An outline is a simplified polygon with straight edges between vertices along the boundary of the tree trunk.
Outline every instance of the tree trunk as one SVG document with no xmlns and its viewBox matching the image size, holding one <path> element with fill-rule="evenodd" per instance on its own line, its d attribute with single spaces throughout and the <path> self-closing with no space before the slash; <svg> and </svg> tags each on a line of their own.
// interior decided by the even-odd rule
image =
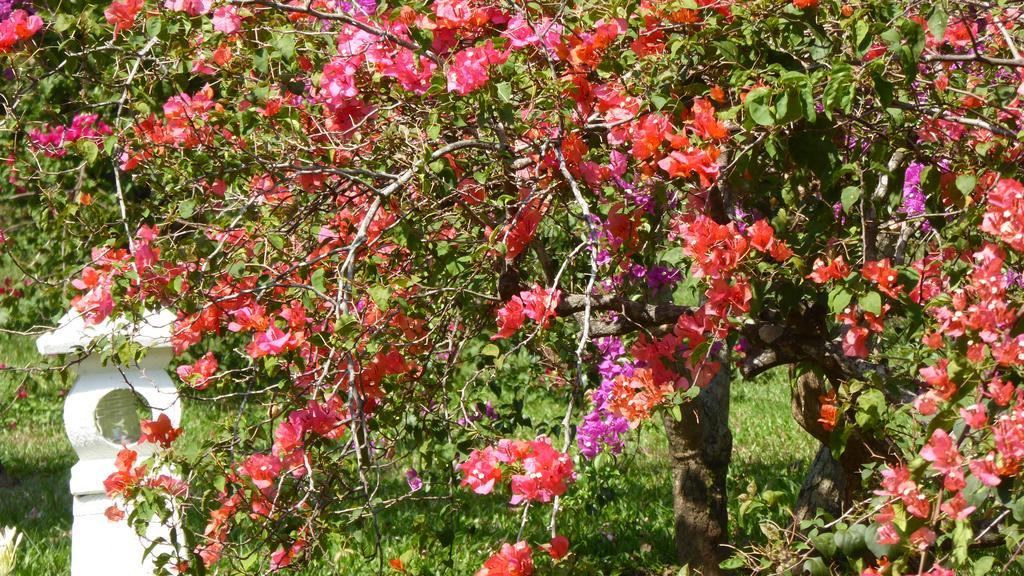
<svg viewBox="0 0 1024 576">
<path fill-rule="evenodd" d="M 682 419 L 677 421 L 670 415 L 664 416 L 665 427 L 672 459 L 675 538 L 679 561 L 706 576 L 718 575 L 724 573 L 717 565 L 725 558 L 727 551 L 723 546 L 727 537 L 727 473 L 731 457 L 732 439 L 728 421 L 730 380 L 728 367 L 723 365 L 718 374 L 694 400 L 682 406 Z"/>
<path fill-rule="evenodd" d="M 893 448 L 885 439 L 874 438 L 854 428 L 846 440 L 845 447 L 838 461 L 834 459 L 828 446 L 831 432 L 825 429 L 819 420 L 821 411 L 821 400 L 825 395 L 825 379 L 814 372 L 807 372 L 798 377 L 792 392 L 791 403 L 792 413 L 798 424 L 819 441 L 821 445 L 803 483 L 796 505 L 796 515 L 800 518 L 812 518 L 819 507 L 837 518 L 853 500 L 856 492 L 860 490 L 860 471 L 864 465 L 880 456 L 891 455 Z M 838 389 L 838 383 L 832 381 L 832 390 Z"/>
<path fill-rule="evenodd" d="M 819 509 L 826 512 L 834 517 L 838 517 L 842 514 L 848 491 L 847 478 L 842 466 L 832 456 L 831 452 L 827 446 L 821 445 L 810 467 L 801 487 L 797 500 L 795 510 L 796 516 L 801 519 L 813 518 Z"/>
</svg>

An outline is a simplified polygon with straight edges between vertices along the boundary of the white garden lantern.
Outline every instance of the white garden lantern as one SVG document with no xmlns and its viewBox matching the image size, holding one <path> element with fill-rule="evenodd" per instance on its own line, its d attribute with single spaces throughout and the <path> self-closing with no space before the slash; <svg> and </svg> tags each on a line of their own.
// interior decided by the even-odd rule
<svg viewBox="0 0 1024 576">
<path fill-rule="evenodd" d="M 88 354 L 78 365 L 78 378 L 65 400 L 64 421 L 67 435 L 80 460 L 71 469 L 70 490 L 73 496 L 73 516 L 71 562 L 71 576 L 151 576 L 154 571 L 151 558 L 144 558 L 146 549 L 155 537 L 168 537 L 168 529 L 156 524 L 151 526 L 145 538 L 139 537 L 126 521 L 112 522 L 103 514 L 113 503 L 106 495 L 103 482 L 115 469 L 115 458 L 124 445 L 138 452 L 140 460 L 152 454 L 155 447 L 152 443 L 137 444 L 140 434 L 139 417 L 154 420 L 165 413 L 176 428 L 180 422 L 181 407 L 174 385 L 165 371 L 171 359 L 170 338 L 175 316 L 170 310 L 147 314 L 140 324 L 132 324 L 123 320 L 107 320 L 97 325 L 88 325 L 79 313 L 72 311 L 63 317 L 57 329 L 42 336 L 36 341 L 40 354 L 51 355 L 87 352 L 94 342 L 114 336 L 125 337 L 149 350 L 137 366 L 102 365 L 96 354 Z"/>
</svg>

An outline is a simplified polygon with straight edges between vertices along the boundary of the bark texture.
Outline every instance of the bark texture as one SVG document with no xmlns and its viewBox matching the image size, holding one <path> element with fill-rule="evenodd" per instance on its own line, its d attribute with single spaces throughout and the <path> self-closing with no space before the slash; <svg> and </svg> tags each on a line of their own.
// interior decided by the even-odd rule
<svg viewBox="0 0 1024 576">
<path fill-rule="evenodd" d="M 820 447 L 804 481 L 796 505 L 796 515 L 801 518 L 813 517 L 818 508 L 822 509 L 835 516 L 840 515 L 856 496 L 860 486 L 860 471 L 865 464 L 880 457 L 885 458 L 895 454 L 894 446 L 883 438 L 876 438 L 853 429 L 846 441 L 845 447 L 838 461 L 833 458 L 828 446 L 830 431 L 826 430 L 819 420 L 821 412 L 821 401 L 825 393 L 825 379 L 816 373 L 808 372 L 798 377 L 792 391 L 791 406 L 793 416 L 800 426 L 821 443 Z M 839 383 L 832 378 L 832 389 L 837 389 Z"/>
<path fill-rule="evenodd" d="M 732 438 L 728 423 L 730 382 L 728 368 L 724 366 L 696 399 L 682 406 L 682 419 L 677 421 L 670 415 L 665 415 L 665 427 L 672 459 L 675 538 L 679 560 L 704 576 L 724 574 L 718 565 L 728 555 L 724 546 L 727 536 L 727 472 L 731 457 Z"/>
</svg>

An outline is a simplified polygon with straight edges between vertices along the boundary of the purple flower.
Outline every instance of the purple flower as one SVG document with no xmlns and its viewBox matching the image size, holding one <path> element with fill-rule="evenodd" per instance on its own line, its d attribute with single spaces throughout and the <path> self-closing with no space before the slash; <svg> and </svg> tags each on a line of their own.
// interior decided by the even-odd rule
<svg viewBox="0 0 1024 576">
<path fill-rule="evenodd" d="M 616 455 L 620 454 L 624 446 L 624 442 L 621 435 L 629 430 L 629 422 L 620 417 L 612 415 L 602 415 L 603 410 L 595 410 L 587 415 L 577 431 L 577 443 L 580 453 L 589 459 L 595 458 L 600 451 L 606 448 Z"/>
<path fill-rule="evenodd" d="M 418 472 L 414 468 L 409 468 L 406 472 L 406 480 L 411 492 L 415 492 L 421 489 L 423 485 L 422 479 L 418 476 Z"/>
<path fill-rule="evenodd" d="M 681 280 L 682 275 L 680 270 L 676 269 L 659 266 L 654 266 L 649 269 L 646 277 L 649 288 L 655 291 L 667 286 L 673 286 Z"/>
<path fill-rule="evenodd" d="M 906 170 L 903 188 L 903 202 L 899 209 L 899 212 L 909 217 L 919 216 L 926 213 L 926 198 L 921 186 L 921 174 L 925 165 L 912 161 Z M 931 230 L 929 222 L 922 220 L 922 230 L 927 231 Z"/>
<path fill-rule="evenodd" d="M 375 13 L 377 9 L 377 4 L 376 0 L 356 0 L 356 2 L 348 2 L 346 1 L 340 2 L 341 9 L 347 12 L 352 13 L 369 15 Z"/>
</svg>

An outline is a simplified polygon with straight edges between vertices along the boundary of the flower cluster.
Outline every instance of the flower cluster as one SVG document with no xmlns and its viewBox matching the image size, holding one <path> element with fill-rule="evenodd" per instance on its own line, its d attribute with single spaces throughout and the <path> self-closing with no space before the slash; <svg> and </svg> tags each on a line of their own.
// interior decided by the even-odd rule
<svg viewBox="0 0 1024 576">
<path fill-rule="evenodd" d="M 533 441 L 501 440 L 494 446 L 472 452 L 467 460 L 458 466 L 464 475 L 461 485 L 469 488 L 477 494 L 489 494 L 509 471 L 510 475 L 511 503 L 515 505 L 526 501 L 546 503 L 566 492 L 568 485 L 575 481 L 574 465 L 569 456 L 552 448 L 549 439 L 543 437 Z M 509 470 L 503 473 L 506 466 Z"/>
<path fill-rule="evenodd" d="M 500 330 L 490 338 L 493 340 L 509 338 L 522 326 L 526 318 L 531 319 L 543 328 L 547 328 L 555 315 L 561 296 L 561 291 L 557 289 L 552 290 L 536 285 L 530 290 L 522 292 L 518 295 L 514 296 L 497 311 L 497 320 Z"/>
<path fill-rule="evenodd" d="M 475 576 L 531 576 L 534 572 L 533 551 L 530 545 L 525 541 L 520 541 L 513 544 L 504 543 L 498 552 L 488 558 L 481 569 L 476 572 Z M 563 536 L 555 535 L 550 542 L 538 546 L 543 550 L 555 561 L 561 560 L 568 554 L 569 540 Z"/>
<path fill-rule="evenodd" d="M 103 138 L 111 134 L 112 130 L 109 126 L 102 122 L 96 114 L 77 114 L 69 126 L 58 125 L 53 127 L 47 126 L 32 130 L 29 134 L 30 140 L 35 148 L 41 151 L 47 156 L 57 158 L 66 155 L 69 146 L 80 140 L 88 140 L 98 143 L 102 142 Z"/>
<path fill-rule="evenodd" d="M 611 413 L 607 405 L 613 387 L 617 378 L 621 376 L 631 376 L 634 369 L 633 363 L 627 358 L 622 341 L 614 336 L 598 340 L 597 345 L 603 356 L 598 368 L 602 380 L 599 387 L 587 393 L 593 407 L 590 413 L 586 415 L 577 430 L 577 445 L 581 454 L 587 458 L 594 459 L 602 449 L 607 449 L 613 454 L 620 454 L 625 443 L 622 436 L 629 428 L 629 423 L 625 418 Z"/>
<path fill-rule="evenodd" d="M 29 39 L 37 33 L 43 26 L 43 21 L 38 15 L 32 14 L 23 9 L 15 9 L 6 14 L 0 13 L 0 46 L 0 54 L 10 52 L 16 43 Z"/>
</svg>

